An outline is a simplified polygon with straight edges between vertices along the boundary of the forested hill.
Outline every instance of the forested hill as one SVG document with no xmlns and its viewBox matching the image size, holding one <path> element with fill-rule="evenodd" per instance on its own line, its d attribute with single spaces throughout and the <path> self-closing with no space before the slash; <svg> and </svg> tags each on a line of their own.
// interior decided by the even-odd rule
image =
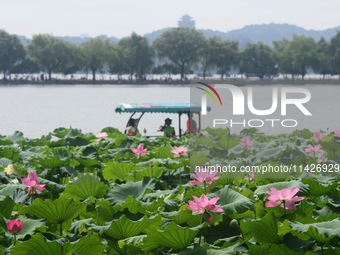
<svg viewBox="0 0 340 255">
<path fill-rule="evenodd" d="M 269 45 L 271 45 L 273 41 L 277 41 L 283 39 L 291 40 L 294 34 L 306 36 L 311 37 L 317 41 L 323 36 L 327 41 L 334 36 L 339 29 L 340 31 L 340 26 L 332 28 L 325 30 L 307 30 L 303 28 L 294 25 L 284 24 L 273 24 L 256 25 L 252 25 L 246 26 L 241 29 L 233 30 L 225 34 L 224 39 L 233 40 L 237 40 L 241 42 L 249 42 L 256 43 L 261 41 Z"/>
<path fill-rule="evenodd" d="M 327 41 L 334 36 L 339 29 L 340 32 L 340 26 L 323 30 L 308 30 L 294 25 L 286 24 L 278 24 L 270 23 L 272 24 L 253 25 L 249 25 L 242 28 L 225 32 L 207 29 L 199 29 L 207 38 L 215 36 L 218 36 L 226 40 L 234 40 L 239 42 L 241 48 L 245 47 L 246 44 L 250 42 L 252 43 L 263 42 L 271 46 L 273 41 L 278 41 L 284 38 L 291 40 L 294 34 L 310 37 L 317 41 L 323 36 Z M 79 45 L 89 40 L 92 37 L 84 36 L 57 36 L 62 40 L 70 42 L 74 44 Z M 164 32 L 171 28 L 164 28 L 144 35 L 151 43 Z M 103 35 L 100 37 L 108 39 L 112 42 L 118 42 L 119 38 Z M 28 44 L 28 39 L 23 36 L 17 36 L 24 45 Z"/>
<path fill-rule="evenodd" d="M 272 24 L 253 25 L 249 25 L 244 27 L 240 29 L 232 30 L 228 32 L 224 32 L 212 30 L 201 29 L 200 31 L 207 37 L 218 36 L 224 39 L 229 40 L 234 40 L 239 41 L 241 47 L 245 45 L 250 42 L 254 43 L 261 42 L 271 45 L 273 41 L 278 41 L 284 38 L 291 40 L 294 34 L 308 36 L 306 37 L 311 37 L 317 41 L 322 37 L 328 40 L 335 35 L 338 30 L 340 31 L 340 26 L 334 28 L 330 28 L 325 30 L 307 30 L 303 28 L 294 25 L 286 24 L 278 24 L 270 23 Z M 145 37 L 152 41 L 156 39 L 161 33 L 168 29 L 161 29 L 145 35 Z"/>
</svg>

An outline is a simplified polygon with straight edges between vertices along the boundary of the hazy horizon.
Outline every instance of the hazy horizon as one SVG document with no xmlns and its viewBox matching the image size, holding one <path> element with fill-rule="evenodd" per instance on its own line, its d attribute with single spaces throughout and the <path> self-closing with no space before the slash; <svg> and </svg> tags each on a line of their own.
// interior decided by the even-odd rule
<svg viewBox="0 0 340 255">
<path fill-rule="evenodd" d="M 127 36 L 132 35 L 130 34 L 136 31 L 132 31 L 131 33 L 124 36 L 123 37 L 119 37 L 114 35 L 104 34 L 100 34 L 92 36 L 89 34 L 84 34 L 86 33 L 80 34 L 73 34 L 71 35 L 67 34 L 61 35 L 57 35 L 50 33 L 46 33 L 48 34 L 52 34 L 53 36 L 62 37 L 72 37 L 91 38 L 101 36 L 113 37 L 117 39 L 121 39 Z M 246 26 L 239 28 L 234 29 L 236 30 L 241 29 L 247 26 L 258 25 L 268 25 L 272 24 L 279 25 L 293 25 L 299 27 L 301 27 L 294 24 L 284 23 L 277 23 L 271 22 L 273 23 L 254 24 L 244 25 Z M 173 28 L 178 26 L 176 25 L 177 26 L 158 28 L 158 29 L 141 34 L 137 33 L 138 34 L 143 36 L 157 31 L 160 30 L 168 28 Z M 234 30 L 226 31 L 221 31 L 216 29 L 208 28 L 199 28 L 195 28 L 199 30 L 205 30 L 203 29 L 209 30 L 223 32 L 229 32 Z M 323 29 L 318 30 L 314 29 L 310 29 L 309 31 L 323 31 L 329 29 L 335 28 L 336 27 L 340 27 L 340 24 L 339 26 L 331 27 Z M 4 31 L 8 32 L 11 34 L 15 34 L 19 36 L 24 36 L 29 39 L 33 38 L 31 37 L 33 36 L 28 36 L 21 34 L 11 33 L 10 32 L 6 30 Z M 35 33 L 38 34 L 44 34 L 42 33 Z"/>
<path fill-rule="evenodd" d="M 208 1 L 198 0 L 178 0 L 166 1 L 146 0 L 142 2 L 135 0 L 118 1 L 114 0 L 102 0 L 98 2 L 87 0 L 63 0 L 53 3 L 41 0 L 13 0 L 2 3 L 3 12 L 0 17 L 0 28 L 12 34 L 23 35 L 30 38 L 35 34 L 46 33 L 56 36 L 82 36 L 86 35 L 92 37 L 100 35 L 113 36 L 119 38 L 128 36 L 133 32 L 142 35 L 161 29 L 171 27 L 176 27 L 180 17 L 187 14 L 195 20 L 197 29 L 209 29 L 224 32 L 242 28 L 248 25 L 270 24 L 270 23 L 295 25 L 308 30 L 323 30 L 339 26 L 338 11 L 340 4 L 337 0 L 326 0 L 322 2 L 314 0 L 302 0 L 298 1 L 292 0 L 278 0 L 274 1 L 264 0 L 244 0 L 235 2 L 215 0 Z"/>
</svg>

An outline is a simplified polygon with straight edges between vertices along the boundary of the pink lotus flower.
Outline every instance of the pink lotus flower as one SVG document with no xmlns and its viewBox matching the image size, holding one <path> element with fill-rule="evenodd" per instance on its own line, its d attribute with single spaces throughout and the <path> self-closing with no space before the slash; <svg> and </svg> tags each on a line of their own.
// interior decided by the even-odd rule
<svg viewBox="0 0 340 255">
<path fill-rule="evenodd" d="M 37 190 L 44 190 L 44 188 L 45 184 L 38 184 L 38 174 L 37 176 L 36 172 L 29 172 L 27 178 L 21 178 L 22 183 L 29 188 L 27 191 L 30 194 L 37 194 Z"/>
<path fill-rule="evenodd" d="M 174 155 L 173 154 L 174 158 L 178 158 L 182 155 L 186 157 L 188 156 L 187 150 L 188 152 L 188 150 L 189 149 L 183 146 L 177 146 L 179 147 L 174 146 L 173 148 L 175 149 L 171 150 L 171 151 Z"/>
<path fill-rule="evenodd" d="M 316 158 L 316 162 L 320 164 L 321 163 L 327 162 L 328 158 L 324 155 L 320 155 Z"/>
<path fill-rule="evenodd" d="M 269 195 L 267 199 L 270 200 L 264 205 L 267 207 L 274 207 L 279 205 L 284 206 L 284 209 L 289 210 L 295 210 L 295 207 L 296 208 L 294 203 L 300 201 L 304 199 L 304 197 L 299 197 L 294 195 L 299 191 L 299 187 L 296 187 L 292 189 L 286 188 L 279 190 L 271 186 L 270 191 L 265 192 Z"/>
<path fill-rule="evenodd" d="M 336 130 L 335 132 L 334 130 L 334 137 L 340 137 L 340 130 Z"/>
<path fill-rule="evenodd" d="M 323 133 L 317 132 L 316 131 L 313 135 L 313 139 L 314 141 L 318 141 L 322 140 L 323 136 Z"/>
<path fill-rule="evenodd" d="M 220 205 L 216 205 L 216 202 L 221 198 L 217 196 L 209 200 L 208 197 L 204 194 L 202 194 L 200 198 L 198 198 L 195 196 L 193 196 L 193 197 L 195 201 L 189 200 L 188 203 L 188 209 L 193 211 L 197 214 L 202 214 L 206 212 L 210 213 L 208 212 L 221 213 L 225 211 L 221 208 L 220 209 Z M 211 223 L 213 219 L 211 215 L 210 214 L 210 218 L 208 220 L 209 223 Z"/>
<path fill-rule="evenodd" d="M 144 148 L 143 144 L 140 144 L 136 147 L 138 148 L 131 148 L 131 151 L 135 154 L 137 155 L 137 160 L 138 158 L 139 160 L 140 156 L 145 156 L 148 149 L 146 148 Z"/>
<path fill-rule="evenodd" d="M 96 138 L 101 139 L 106 139 L 108 136 L 109 135 L 105 132 L 100 132 L 96 134 Z"/>
<path fill-rule="evenodd" d="M 254 173 L 255 172 L 251 171 L 249 173 L 249 181 L 253 181 L 255 178 Z"/>
<path fill-rule="evenodd" d="M 20 232 L 20 231 L 23 227 L 23 225 L 22 221 L 18 219 L 19 220 L 11 220 L 6 223 L 8 231 L 12 234 L 16 234 Z"/>
<path fill-rule="evenodd" d="M 321 152 L 322 152 L 321 147 L 322 149 L 321 145 L 317 145 L 313 147 L 311 144 L 308 144 L 307 148 L 305 148 L 305 152 L 309 155 L 307 156 L 310 156 L 316 153 Z"/>
<path fill-rule="evenodd" d="M 245 149 L 249 148 L 251 145 L 251 139 L 248 137 L 244 137 L 240 142 L 240 146 Z"/>
<path fill-rule="evenodd" d="M 220 176 L 215 177 L 217 173 L 217 171 L 207 171 L 203 168 L 200 168 L 199 171 L 196 172 L 191 174 L 191 177 L 197 179 L 193 181 L 190 181 L 189 184 L 193 185 L 197 185 L 203 183 L 205 183 L 209 185 L 213 183 L 212 182 L 220 178 L 218 177 Z"/>
</svg>

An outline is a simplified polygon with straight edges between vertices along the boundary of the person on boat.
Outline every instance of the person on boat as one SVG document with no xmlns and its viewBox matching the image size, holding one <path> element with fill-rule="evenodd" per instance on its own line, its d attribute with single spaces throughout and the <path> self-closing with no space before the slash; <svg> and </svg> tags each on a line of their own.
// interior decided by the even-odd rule
<svg viewBox="0 0 340 255">
<path fill-rule="evenodd" d="M 173 121 L 169 118 L 168 118 L 164 120 L 166 121 L 165 122 L 164 126 L 161 126 L 158 131 L 160 131 L 164 132 L 164 136 L 170 138 L 175 136 L 175 128 L 171 126 L 172 122 Z"/>
<path fill-rule="evenodd" d="M 137 126 L 138 122 L 138 121 L 139 120 L 131 118 L 128 122 L 127 126 L 124 133 L 129 136 L 135 136 L 138 132 Z"/>
<path fill-rule="evenodd" d="M 187 129 L 186 133 L 196 134 L 197 132 L 197 124 L 195 120 L 193 118 L 193 114 L 191 113 L 189 114 L 188 115 L 188 119 L 186 125 L 187 123 Z"/>
</svg>

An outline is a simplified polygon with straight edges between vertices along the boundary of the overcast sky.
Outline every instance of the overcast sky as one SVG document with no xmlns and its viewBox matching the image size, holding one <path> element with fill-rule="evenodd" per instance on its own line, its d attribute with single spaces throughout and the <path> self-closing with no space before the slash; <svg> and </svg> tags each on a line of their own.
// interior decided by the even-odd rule
<svg viewBox="0 0 340 255">
<path fill-rule="evenodd" d="M 214 0 L 54 0 L 1 0 L 0 28 L 5 30 L 9 33 L 23 35 L 30 37 L 35 34 L 48 33 L 55 36 L 70 35 L 79 35 L 86 34 L 92 36 L 104 34 L 120 38 L 130 35 L 133 31 L 141 35 L 166 27 L 176 27 L 180 17 L 187 14 L 194 18 L 197 28 L 219 30 L 225 32 L 243 27 L 250 24 L 287 23 L 310 29 L 320 30 L 340 26 L 340 0 Z"/>
</svg>

